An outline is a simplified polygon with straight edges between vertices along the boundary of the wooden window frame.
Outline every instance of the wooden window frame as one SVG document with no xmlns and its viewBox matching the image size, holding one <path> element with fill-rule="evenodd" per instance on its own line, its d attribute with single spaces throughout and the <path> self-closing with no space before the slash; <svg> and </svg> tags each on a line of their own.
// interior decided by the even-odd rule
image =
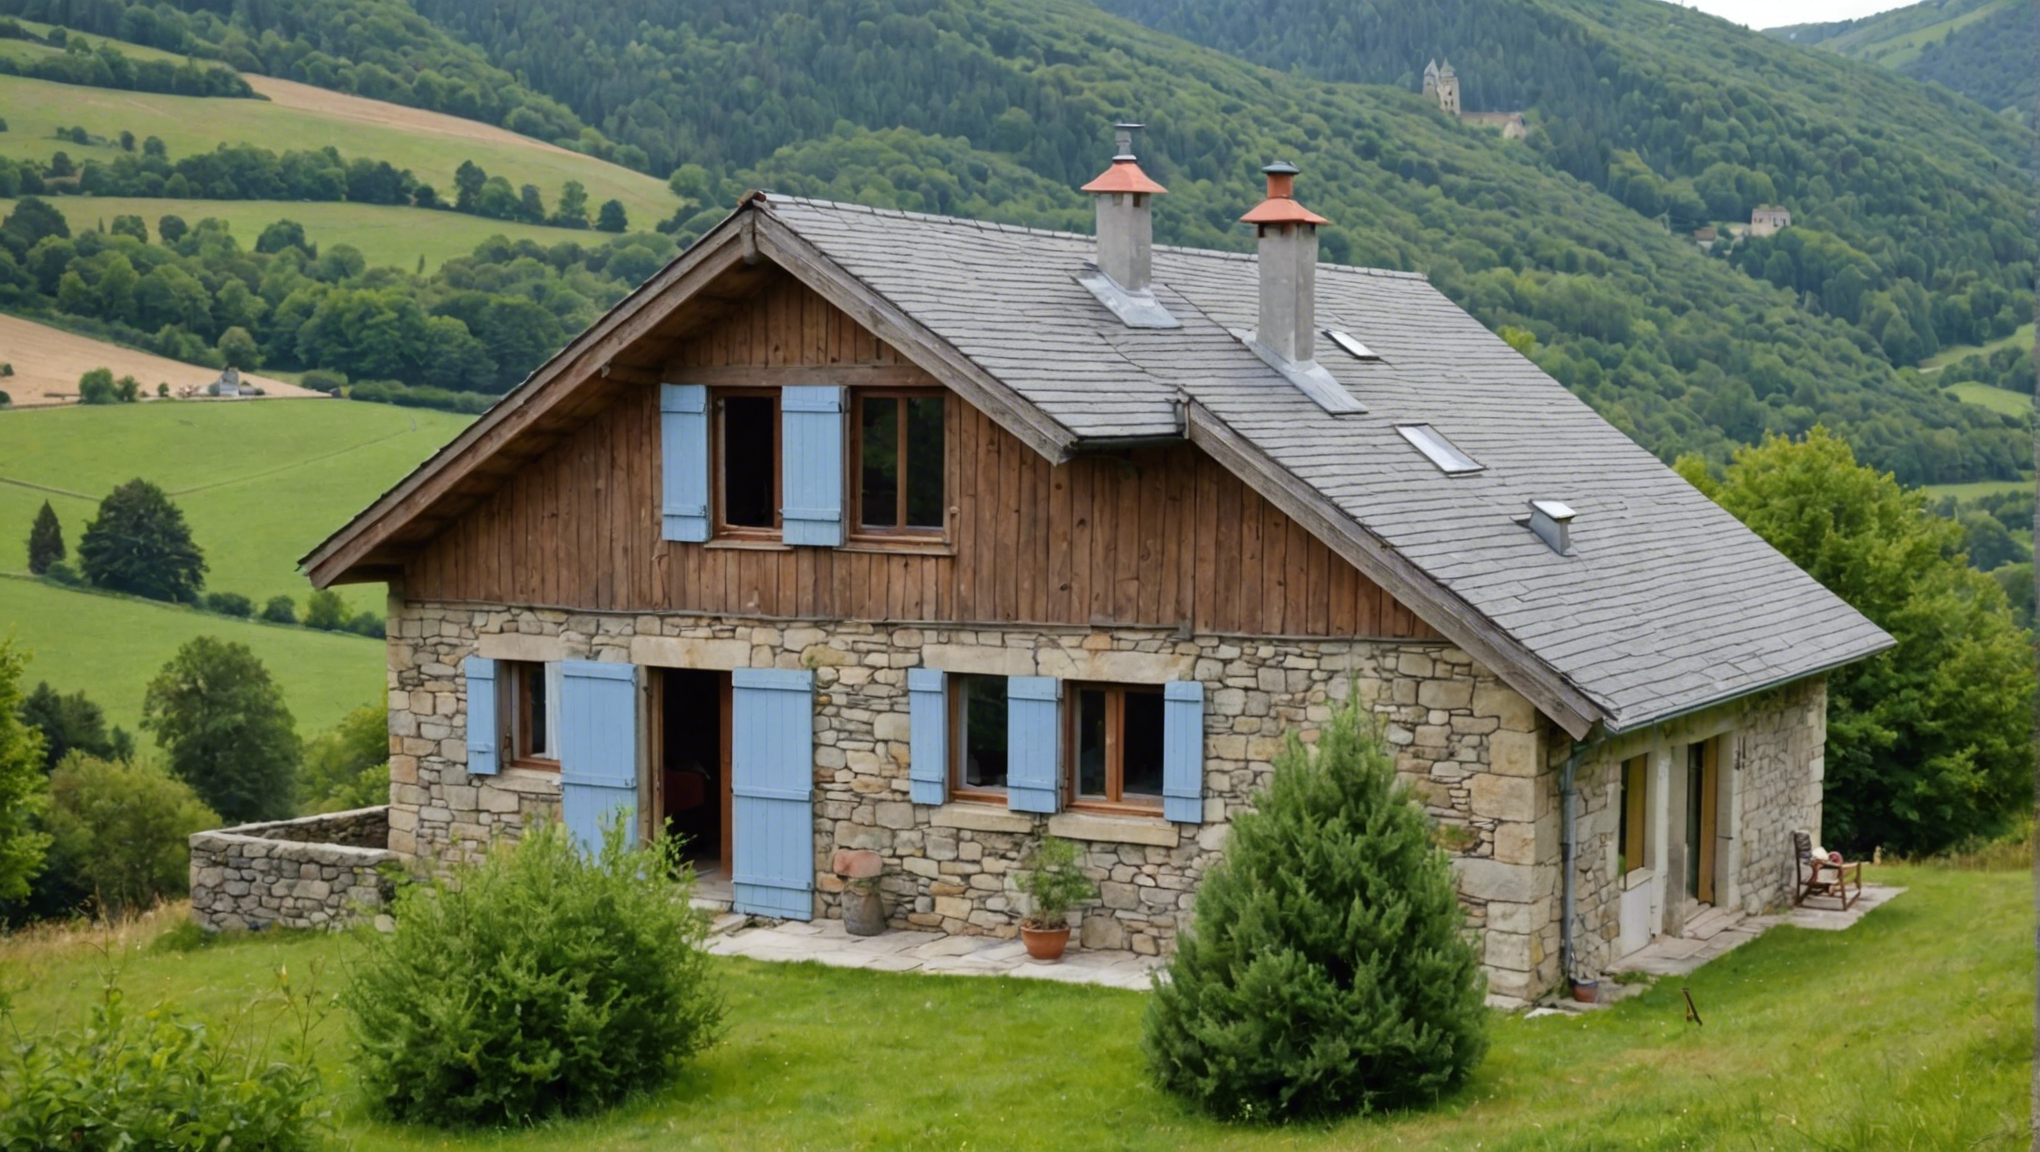
<svg viewBox="0 0 2040 1152">
<path fill-rule="evenodd" d="M 1620 773 L 1617 850 L 1619 860 L 1626 866 L 1620 869 L 1621 877 L 1649 867 L 1650 779 L 1649 755 L 1645 754 L 1622 760 L 1617 768 Z M 1630 781 L 1636 779 L 1637 786 L 1632 790 Z"/>
<path fill-rule="evenodd" d="M 945 676 L 945 700 L 948 743 L 948 794 L 950 799 L 961 802 L 1006 805 L 1010 795 L 1008 787 L 990 788 L 970 785 L 965 782 L 964 766 L 966 754 L 967 726 L 965 722 L 966 704 L 965 683 L 972 678 L 1004 680 L 1000 676 L 958 673 Z M 1008 767 L 1010 782 L 1010 760 Z M 1008 740 L 1010 752 L 1010 732 Z"/>
<path fill-rule="evenodd" d="M 950 529 L 949 498 L 954 488 L 949 464 L 953 434 L 950 424 L 951 408 L 947 390 L 939 387 L 875 387 L 849 389 L 847 431 L 850 441 L 846 539 L 868 544 L 931 544 L 948 542 Z M 936 466 L 942 477 L 942 525 L 938 527 L 906 526 L 908 490 L 907 473 L 912 463 L 906 458 L 908 399 L 935 397 L 942 399 L 943 458 Z M 898 527 L 873 527 L 863 524 L 863 406 L 866 399 L 899 399 L 896 417 L 896 442 L 901 448 L 901 465 L 895 500 Z"/>
<path fill-rule="evenodd" d="M 548 666 L 545 662 L 527 661 L 502 661 L 499 666 L 503 674 L 499 674 L 499 715 L 504 732 L 498 747 L 505 751 L 504 762 L 507 766 L 556 773 L 561 769 L 558 754 L 557 707 L 549 709 L 547 731 L 551 747 L 541 752 L 530 747 L 531 717 L 534 702 L 531 684 L 531 677 L 548 677 Z M 558 685 L 547 685 L 556 690 Z"/>
<path fill-rule="evenodd" d="M 718 387 L 709 389 L 710 431 L 710 481 L 712 493 L 712 539 L 779 542 L 783 534 L 784 474 L 782 453 L 784 436 L 780 389 L 768 387 Z M 725 408 L 724 401 L 734 397 L 754 397 L 770 399 L 773 408 L 771 457 L 772 497 L 772 526 L 768 527 L 729 524 L 726 514 L 727 485 L 724 464 L 727 454 Z"/>
<path fill-rule="evenodd" d="M 1162 685 L 1073 681 L 1065 683 L 1062 710 L 1063 772 L 1068 809 L 1115 814 L 1161 817 L 1166 799 L 1158 793 L 1151 801 L 1124 798 L 1125 696 L 1131 692 L 1163 698 Z M 1103 691 L 1106 695 L 1106 730 L 1105 797 L 1085 797 L 1080 790 L 1079 739 L 1080 695 L 1086 691 Z M 1166 737 L 1160 753 L 1166 757 Z M 1166 781 L 1166 763 L 1160 766 Z"/>
</svg>

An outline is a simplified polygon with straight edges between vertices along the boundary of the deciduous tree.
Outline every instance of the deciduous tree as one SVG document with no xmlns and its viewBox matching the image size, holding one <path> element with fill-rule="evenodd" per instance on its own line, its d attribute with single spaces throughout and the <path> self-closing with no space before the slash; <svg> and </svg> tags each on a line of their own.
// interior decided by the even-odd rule
<svg viewBox="0 0 2040 1152">
<path fill-rule="evenodd" d="M 37 825 L 37 818 L 47 805 L 48 793 L 40 733 L 24 724 L 18 714 L 21 699 L 20 682 L 24 660 L 10 640 L 0 640 L 0 900 L 16 900 L 27 895 L 29 884 L 42 867 L 49 838 Z"/>
<path fill-rule="evenodd" d="M 170 601 L 193 602 L 202 588 L 207 565 L 179 510 L 157 486 L 139 478 L 117 488 L 102 501 L 96 518 L 88 524 L 79 542 L 78 557 L 86 578 L 99 587 Z"/>
<path fill-rule="evenodd" d="M 264 665 L 247 646 L 201 635 L 185 643 L 146 687 L 142 722 L 168 754 L 171 773 L 190 784 L 200 797 L 224 819 L 236 823 L 286 817 L 294 812 L 294 790 L 302 750 L 292 716 Z"/>
<path fill-rule="evenodd" d="M 1696 460 L 1681 460 L 1680 470 L 1808 573 L 1892 635 L 1896 648 L 1830 673 L 1824 832 L 1826 842 L 1865 852 L 1874 846 L 1906 853 L 1931 853 L 2001 832 L 2031 801 L 2033 665 L 2028 636 L 2017 628 L 1999 584 L 1964 563 L 1962 525 L 1930 514 L 1923 493 L 1902 488 L 1891 475 L 1857 463 L 1848 445 L 1817 425 L 1799 442 L 1771 436 L 1761 446 L 1740 450 L 1720 483 L 1710 482 Z"/>
</svg>

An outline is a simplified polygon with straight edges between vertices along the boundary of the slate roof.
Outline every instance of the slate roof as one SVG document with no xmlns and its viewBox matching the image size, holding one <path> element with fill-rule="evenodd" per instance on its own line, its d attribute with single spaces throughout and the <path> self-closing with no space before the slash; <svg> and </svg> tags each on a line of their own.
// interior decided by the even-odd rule
<svg viewBox="0 0 2040 1152">
<path fill-rule="evenodd" d="M 1369 411 L 1332 417 L 1231 335 L 1257 323 L 1258 270 L 1253 256 L 1157 246 L 1153 260 L 1156 297 L 1183 325 L 1174 330 L 1127 329 L 1074 278 L 1095 255 L 1093 237 L 771 195 L 760 206 L 849 273 L 1085 442 L 1183 435 L 1179 395 L 1193 401 L 1517 643 L 1593 703 L 1608 730 L 1628 730 L 1859 659 L 1891 646 L 1892 640 L 1414 274 L 1328 265 L 1317 268 L 1317 327 L 1347 330 L 1380 356 L 1378 363 L 1357 360 L 1320 335 L 1315 356 Z M 1472 476 L 1446 477 L 1394 430 L 1407 422 L 1426 422 L 1487 467 Z M 1574 508 L 1571 555 L 1559 556 L 1518 521 L 1531 498 L 1560 500 Z"/>
</svg>

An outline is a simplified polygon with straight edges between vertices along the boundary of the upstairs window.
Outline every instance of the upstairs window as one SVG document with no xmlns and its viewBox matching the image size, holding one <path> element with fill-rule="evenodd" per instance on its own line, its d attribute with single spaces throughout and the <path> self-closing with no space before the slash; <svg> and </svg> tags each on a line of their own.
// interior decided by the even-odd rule
<svg viewBox="0 0 2040 1152">
<path fill-rule="evenodd" d="M 855 394 L 853 420 L 855 447 L 853 470 L 857 483 L 853 500 L 858 534 L 940 535 L 946 523 L 945 465 L 945 392 L 925 391 L 859 391 Z"/>
<path fill-rule="evenodd" d="M 729 390 L 716 392 L 716 507 L 718 535 L 765 537 L 780 530 L 780 420 L 777 390 Z"/>
<path fill-rule="evenodd" d="M 1164 697 L 1160 687 L 1078 684 L 1069 687 L 1065 709 L 1067 728 L 1065 762 L 1071 777 L 1068 790 L 1073 806 L 1115 810 L 1154 811 L 1164 806 Z"/>
</svg>

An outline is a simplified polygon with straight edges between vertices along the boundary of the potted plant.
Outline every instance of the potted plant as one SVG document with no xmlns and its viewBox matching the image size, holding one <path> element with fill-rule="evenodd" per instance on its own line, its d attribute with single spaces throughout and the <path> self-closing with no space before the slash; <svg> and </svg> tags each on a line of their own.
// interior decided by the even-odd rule
<svg viewBox="0 0 2040 1152">
<path fill-rule="evenodd" d="M 1094 882 L 1080 869 L 1080 851 L 1075 843 L 1054 836 L 1044 837 L 1024 859 L 1017 881 L 1020 891 L 1028 897 L 1029 913 L 1021 922 L 1021 932 L 1029 954 L 1036 959 L 1055 960 L 1063 954 L 1071 931 L 1067 913 L 1073 906 L 1098 894 Z"/>
</svg>

